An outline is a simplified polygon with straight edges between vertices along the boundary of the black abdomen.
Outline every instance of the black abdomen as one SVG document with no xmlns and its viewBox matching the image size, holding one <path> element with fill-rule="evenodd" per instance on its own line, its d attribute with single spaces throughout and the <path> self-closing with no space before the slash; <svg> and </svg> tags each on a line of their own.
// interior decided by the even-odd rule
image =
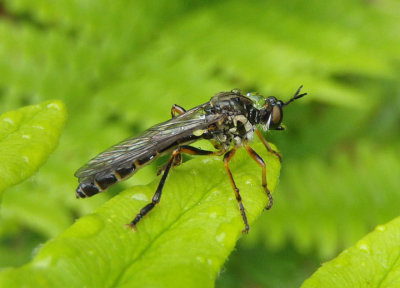
<svg viewBox="0 0 400 288">
<path fill-rule="evenodd" d="M 78 186 L 76 190 L 75 194 L 77 198 L 83 198 L 90 197 L 106 189 L 119 181 L 124 180 L 135 173 L 138 167 L 135 163 L 131 163 L 131 165 L 127 167 L 122 167 L 116 168 L 113 172 L 106 174 L 103 173 L 92 176 L 94 177 L 84 179 Z"/>
</svg>

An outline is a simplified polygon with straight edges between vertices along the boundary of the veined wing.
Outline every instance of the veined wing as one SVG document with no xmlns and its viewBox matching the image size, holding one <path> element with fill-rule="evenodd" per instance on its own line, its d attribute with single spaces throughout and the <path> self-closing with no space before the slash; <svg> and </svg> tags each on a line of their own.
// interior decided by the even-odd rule
<svg viewBox="0 0 400 288">
<path fill-rule="evenodd" d="M 179 139 L 192 135 L 195 130 L 205 129 L 211 124 L 227 116 L 223 114 L 217 114 L 206 115 L 203 109 L 206 104 L 203 104 L 167 121 L 154 126 L 147 130 L 141 135 L 137 137 L 129 138 L 111 147 L 98 155 L 75 172 L 75 177 L 79 178 L 80 182 L 86 179 L 91 178 L 98 174 L 107 174 L 120 166 L 137 160 L 149 158 L 156 153 L 167 149 Z"/>
</svg>

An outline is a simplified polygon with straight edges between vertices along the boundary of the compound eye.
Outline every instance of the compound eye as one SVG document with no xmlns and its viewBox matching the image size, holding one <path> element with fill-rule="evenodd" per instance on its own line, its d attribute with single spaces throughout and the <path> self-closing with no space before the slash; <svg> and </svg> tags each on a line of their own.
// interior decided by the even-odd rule
<svg viewBox="0 0 400 288">
<path fill-rule="evenodd" d="M 282 119 L 282 112 L 281 107 L 276 105 L 277 106 L 273 106 L 271 114 L 271 118 L 272 126 L 277 127 L 281 123 Z"/>
</svg>

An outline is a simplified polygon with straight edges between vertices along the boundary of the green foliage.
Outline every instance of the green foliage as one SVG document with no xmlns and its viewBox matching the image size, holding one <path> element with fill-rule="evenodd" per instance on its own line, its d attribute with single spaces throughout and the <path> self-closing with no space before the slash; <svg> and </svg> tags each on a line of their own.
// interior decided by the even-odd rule
<svg viewBox="0 0 400 288">
<path fill-rule="evenodd" d="M 69 118 L 58 148 L 35 175 L 22 183 L 9 188 L 3 194 L 0 224 L 0 266 L 20 266 L 30 260 L 32 248 L 61 233 L 73 223 L 75 218 L 91 213 L 111 196 L 136 184 L 147 184 L 154 179 L 156 170 L 162 161 L 140 171 L 131 179 L 95 197 L 80 202 L 73 197 L 77 182 L 72 175 L 86 160 L 120 140 L 138 133 L 158 122 L 168 119 L 170 106 L 175 103 L 189 108 L 204 102 L 217 92 L 235 88 L 288 99 L 301 83 L 309 95 L 284 109 L 284 122 L 288 131 L 267 133 L 266 137 L 279 147 L 283 156 L 283 166 L 273 209 L 253 225 L 249 235 L 239 241 L 238 252 L 231 256 L 230 263 L 244 263 L 252 261 L 244 251 L 260 249 L 265 253 L 252 265 L 227 265 L 224 278 L 232 280 L 230 285 L 283 287 L 296 286 L 311 273 L 314 267 L 355 242 L 369 230 L 398 216 L 398 187 L 400 138 L 398 133 L 400 104 L 399 34 L 400 24 L 399 3 L 394 0 L 370 1 L 303 1 L 203 1 L 194 3 L 186 1 L 47 1 L 5 0 L 0 3 L 0 112 L 56 98 L 64 102 L 69 112 Z M 273 280 L 271 274 L 277 277 L 274 255 L 283 255 L 286 262 L 297 263 L 299 275 Z M 255 275 L 246 281 L 242 275 Z M 284 262 L 280 269 L 288 269 Z"/>
<path fill-rule="evenodd" d="M 4 151 L 0 155 L 0 194 L 5 189 L 22 181 L 33 174 L 46 160 L 57 144 L 66 116 L 65 108 L 63 103 L 59 101 L 48 101 L 41 104 L 29 106 L 13 111 L 5 113 L 0 116 L 0 151 Z"/>
<path fill-rule="evenodd" d="M 158 184 L 158 178 L 147 186 L 137 186 L 123 192 L 106 203 L 94 213 L 82 218 L 59 236 L 42 247 L 32 262 L 20 268 L 6 270 L 0 273 L 0 287 L 17 287 L 25 285 L 47 287 L 61 286 L 76 287 L 124 287 L 149 287 L 212 287 L 216 276 L 221 266 L 234 247 L 236 240 L 240 237 L 243 226 L 235 197 L 220 158 L 196 158 L 172 170 L 168 178 L 160 205 L 156 207 L 138 225 L 136 234 L 122 225 L 131 220 L 133 214 L 149 202 Z M 254 162 L 250 160 L 243 148 L 233 159 L 230 166 L 237 184 L 240 189 L 250 226 L 267 204 L 267 197 L 261 186 L 260 167 Z M 280 166 L 279 161 L 275 156 L 266 152 L 262 143 L 254 146 L 269 163 L 268 180 L 270 190 L 275 188 Z"/>
<path fill-rule="evenodd" d="M 398 287 L 400 284 L 399 240 L 400 242 L 400 217 L 384 225 L 377 226 L 375 231 L 358 241 L 356 245 L 343 251 L 340 255 L 333 260 L 326 263 L 301 286 L 305 288 L 310 287 L 394 287 Z"/>
<path fill-rule="evenodd" d="M 285 234 L 294 240 L 293 245 L 303 253 L 309 253 L 316 249 L 322 259 L 326 259 L 334 255 L 338 247 L 347 247 L 363 236 L 375 225 L 392 219 L 398 215 L 398 183 L 396 179 L 400 172 L 400 164 L 398 160 L 398 146 L 380 150 L 365 142 L 360 142 L 354 149 L 350 155 L 345 153 L 323 163 L 318 159 L 309 158 L 298 163 L 294 163 L 285 170 L 290 181 L 281 181 L 279 188 L 285 191 L 278 194 L 276 198 L 279 207 L 275 209 L 266 217 L 262 217 L 257 225 L 259 229 L 251 236 L 255 238 L 258 232 L 268 246 L 280 248 L 285 244 Z M 281 218 L 287 219 L 286 227 L 281 227 Z M 309 197 L 302 197 L 306 192 Z"/>
</svg>

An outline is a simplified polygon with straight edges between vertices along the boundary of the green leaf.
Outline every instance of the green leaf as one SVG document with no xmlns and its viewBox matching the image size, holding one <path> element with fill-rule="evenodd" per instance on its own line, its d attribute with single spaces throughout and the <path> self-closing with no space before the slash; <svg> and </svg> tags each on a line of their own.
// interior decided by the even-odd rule
<svg viewBox="0 0 400 288">
<path fill-rule="evenodd" d="M 93 214 L 83 217 L 58 237 L 44 245 L 32 262 L 20 268 L 4 270 L 0 275 L 0 287 L 13 287 L 27 285 L 45 287 L 65 286 L 76 287 L 212 287 L 217 274 L 225 260 L 234 247 L 243 227 L 237 203 L 220 157 L 198 157 L 173 169 L 168 177 L 160 203 L 137 226 L 137 232 L 133 232 L 125 226 L 141 208 L 149 202 L 160 178 L 146 186 L 137 186 L 124 191 L 107 202 Z M 229 164 L 243 200 L 250 226 L 259 215 L 267 203 L 267 198 L 261 186 L 261 168 L 249 157 L 244 149 L 240 149 Z M 280 164 L 276 157 L 268 153 L 263 145 L 257 141 L 253 147 L 266 160 L 268 185 L 271 191 L 275 189 L 279 172 Z M 75 201 L 86 201 L 82 199 Z"/>
<path fill-rule="evenodd" d="M 253 232 L 246 240 L 251 239 L 253 243 L 264 242 L 267 248 L 282 249 L 286 243 L 292 243 L 301 254 L 316 253 L 322 262 L 332 258 L 343 249 L 352 245 L 373 227 L 380 223 L 385 223 L 399 215 L 399 192 L 398 175 L 400 175 L 400 163 L 398 159 L 399 143 L 393 143 L 390 147 L 360 140 L 352 145 L 351 152 L 342 150 L 336 153 L 334 158 L 323 157 L 319 154 L 305 159 L 294 159 L 284 154 L 282 174 L 275 199 L 278 204 L 267 217 L 262 216 L 254 227 Z"/>
<path fill-rule="evenodd" d="M 385 225 L 377 226 L 374 232 L 371 233 L 362 239 L 354 246 L 342 252 L 338 257 L 331 261 L 326 263 L 320 268 L 307 280 L 302 285 L 303 288 L 318 287 L 400 287 L 400 251 L 399 247 L 400 239 L 400 217 L 399 217 Z"/>
<path fill-rule="evenodd" d="M 134 182 L 155 178 L 150 167 L 145 171 L 149 177 L 140 174 L 98 197 L 76 203 L 72 192 L 76 183 L 72 174 L 83 162 L 109 146 L 127 137 L 135 135 L 154 124 L 168 119 L 171 104 L 176 103 L 188 109 L 206 101 L 217 92 L 238 88 L 246 92 L 255 91 L 287 100 L 301 83 L 308 96 L 285 110 L 284 123 L 288 129 L 287 133 L 277 133 L 273 141 L 280 144 L 285 163 L 275 207 L 254 225 L 247 240 L 254 236 L 258 226 L 263 234 L 251 244 L 262 241 L 273 251 L 293 244 L 300 254 L 317 252 L 324 260 L 351 245 L 377 223 L 384 223 L 398 215 L 398 148 L 386 153 L 382 143 L 393 144 L 400 141 L 398 130 L 400 104 L 398 100 L 399 82 L 400 2 L 395 0 L 366 1 L 218 1 L 98 1 L 89 7 L 87 1 L 53 1 L 3 0 L 1 5 L 0 38 L 0 92 L 1 112 L 51 99 L 56 95 L 68 106 L 69 120 L 57 153 L 52 154 L 37 176 L 8 189 L 3 195 L 2 212 L 9 211 L 9 216 L 0 226 L 15 226 L 13 233 L 4 228 L 0 243 L 1 251 L 25 251 L 44 238 L 53 238 L 70 225 L 73 216 L 85 214 L 97 207 L 109 196 Z M 360 156 L 356 146 L 362 137 L 371 144 L 368 156 Z M 270 279 L 264 265 L 260 265 L 260 275 Z M 303 275 L 310 275 L 303 268 L 311 265 L 300 265 Z M 22 259 L 32 257 L 29 251 Z M 259 259 L 243 252 L 251 259 Z M 38 233 L 42 238 L 34 240 Z"/>
<path fill-rule="evenodd" d="M 64 105 L 61 101 L 48 101 L 41 104 L 23 107 L 17 110 L 4 113 L 0 117 L 0 152 L 0 185 L 0 193 L 5 189 L 22 181 L 32 175 L 46 160 L 49 155 L 55 148 L 58 142 L 59 137 L 66 118 L 66 113 Z"/>
</svg>

